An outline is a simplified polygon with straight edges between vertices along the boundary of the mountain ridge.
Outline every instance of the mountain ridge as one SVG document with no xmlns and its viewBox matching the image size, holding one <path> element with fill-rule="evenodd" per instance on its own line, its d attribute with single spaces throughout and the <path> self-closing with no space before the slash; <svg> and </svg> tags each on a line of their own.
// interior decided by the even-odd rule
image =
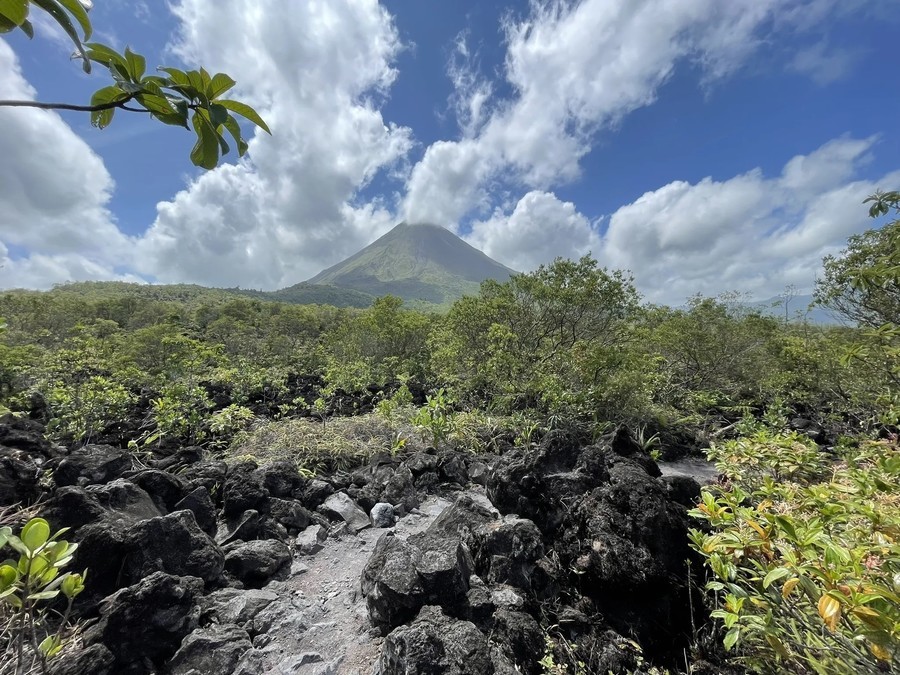
<svg viewBox="0 0 900 675">
<path fill-rule="evenodd" d="M 504 281 L 517 272 L 492 259 L 445 228 L 429 223 L 411 223 L 401 222 L 386 234 L 346 259 L 326 269 L 299 285 L 326 285 L 376 296 L 390 294 L 400 297 L 410 305 L 424 304 L 446 306 L 463 295 L 477 293 L 482 281 L 489 279 Z"/>
</svg>

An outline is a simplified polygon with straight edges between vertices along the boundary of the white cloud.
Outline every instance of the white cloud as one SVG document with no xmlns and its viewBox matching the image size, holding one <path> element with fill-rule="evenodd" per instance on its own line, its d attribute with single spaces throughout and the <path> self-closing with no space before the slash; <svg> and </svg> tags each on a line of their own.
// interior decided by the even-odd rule
<svg viewBox="0 0 900 675">
<path fill-rule="evenodd" d="M 183 0 L 172 8 L 181 23 L 181 32 L 172 49 L 190 63 L 203 63 L 208 69 L 227 72 L 239 82 L 239 97 L 257 107 L 271 128 L 274 136 L 258 135 L 251 141 L 249 159 L 202 174 L 171 201 L 159 204 L 156 221 L 139 244 L 139 270 L 163 280 L 273 288 L 296 283 L 354 252 L 394 224 L 388 205 L 377 202 L 358 204 L 355 195 L 381 170 L 395 168 L 412 146 L 411 130 L 386 124 L 376 104 L 397 76 L 392 62 L 402 46 L 390 15 L 373 0 L 298 3 L 287 13 L 277 0 Z"/>
<path fill-rule="evenodd" d="M 846 49 L 832 48 L 831 49 L 824 40 L 798 51 L 787 67 L 791 70 L 809 77 L 818 84 L 823 86 L 841 79 L 849 74 L 859 57 L 858 53 Z"/>
<path fill-rule="evenodd" d="M 511 214 L 505 214 L 499 211 L 487 220 L 474 222 L 471 233 L 466 237 L 468 242 L 509 267 L 524 272 L 534 270 L 540 264 L 550 262 L 557 257 L 576 259 L 600 248 L 600 239 L 588 219 L 577 211 L 573 203 L 560 201 L 554 194 L 540 191 L 531 191 L 519 200 Z"/>
<path fill-rule="evenodd" d="M 704 85 L 734 73 L 763 41 L 759 29 L 801 6 L 815 5 L 823 0 L 735 0 L 725 3 L 714 0 L 541 0 L 533 2 L 527 18 L 505 22 L 507 49 L 504 76 L 514 93 L 508 100 L 490 100 L 493 89 L 473 72 L 465 73 L 466 44 L 460 41 L 449 71 L 457 92 L 452 102 L 461 122 L 464 137 L 458 141 L 441 141 L 438 147 L 429 148 L 412 172 L 403 211 L 410 221 L 457 222 L 472 212 L 495 206 L 484 192 L 495 180 L 542 191 L 580 177 L 580 159 L 590 151 L 597 130 L 613 127 L 630 112 L 653 103 L 662 84 L 683 61 L 692 61 L 702 66 Z M 798 24 L 792 17 L 782 23 L 794 31 Z"/>
<path fill-rule="evenodd" d="M 611 216 L 598 259 L 605 265 L 632 270 L 639 286 L 651 301 L 677 304 L 696 292 L 713 295 L 726 290 L 740 290 L 762 298 L 773 296 L 790 283 L 808 291 L 825 255 L 843 248 L 849 236 L 872 226 L 861 201 L 875 190 L 900 183 L 900 172 L 893 172 L 876 181 L 853 180 L 875 141 L 875 137 L 863 140 L 843 138 L 832 141 L 808 155 L 791 158 L 780 175 L 769 179 L 758 169 L 722 182 L 706 178 L 695 184 L 677 181 L 645 194 L 632 203 L 621 207 Z"/>
<path fill-rule="evenodd" d="M 36 286 L 45 288 L 55 282 L 113 276 L 112 270 L 116 264 L 127 264 L 130 242 L 118 229 L 107 207 L 114 184 L 101 159 L 69 127 L 56 113 L 29 108 L 0 108 L 0 220 L 0 287 Z M 13 51 L 0 39 L 0 99 L 34 99 L 34 90 L 24 79 Z M 10 249 L 24 251 L 22 256 L 9 256 Z"/>
</svg>

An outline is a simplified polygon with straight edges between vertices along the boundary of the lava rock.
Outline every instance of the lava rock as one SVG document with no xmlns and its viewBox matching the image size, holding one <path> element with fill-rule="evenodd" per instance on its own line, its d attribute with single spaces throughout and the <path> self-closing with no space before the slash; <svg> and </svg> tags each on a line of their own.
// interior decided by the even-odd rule
<svg viewBox="0 0 900 675">
<path fill-rule="evenodd" d="M 263 519 L 257 510 L 249 509 L 238 516 L 228 519 L 228 521 L 221 523 L 215 539 L 221 545 L 223 545 L 237 541 L 249 541 L 257 538 L 262 529 Z"/>
<path fill-rule="evenodd" d="M 699 500 L 701 495 L 701 486 L 695 478 L 688 476 L 672 475 L 661 478 L 667 489 L 667 494 L 669 499 L 688 508 L 693 508 Z"/>
<path fill-rule="evenodd" d="M 243 655 L 253 647 L 248 633 L 238 626 L 226 624 L 196 629 L 186 637 L 168 665 L 171 675 L 200 675 L 206 673 L 232 673 Z"/>
<path fill-rule="evenodd" d="M 186 483 L 176 476 L 168 472 L 157 469 L 145 469 L 128 476 L 128 480 L 142 488 L 151 498 L 162 513 L 168 513 L 176 509 L 176 504 L 186 497 L 189 491 Z"/>
<path fill-rule="evenodd" d="M 156 572 L 133 585 L 122 589 L 107 598 L 101 605 L 99 622 L 86 632 L 85 641 L 90 644 L 102 643 L 114 656 L 113 672 L 150 672 L 161 669 L 164 662 L 174 655 L 185 637 L 196 627 L 199 614 L 198 599 L 202 593 L 203 581 L 195 577 L 179 577 L 160 572 Z"/>
<path fill-rule="evenodd" d="M 37 463 L 26 453 L 8 448 L 0 447 L 0 506 L 6 506 L 16 504 L 28 505 L 36 501 L 40 493 L 38 482 L 40 469 Z"/>
<path fill-rule="evenodd" d="M 251 462 L 246 462 L 232 466 L 229 471 L 223 487 L 223 512 L 227 519 L 238 515 L 249 509 L 264 511 L 268 505 L 269 493 L 263 482 L 263 476 L 257 472 L 255 464 Z"/>
<path fill-rule="evenodd" d="M 314 510 L 324 502 L 335 491 L 332 485 L 324 481 L 317 479 L 313 479 L 304 487 L 301 493 L 301 500 L 304 506 L 310 510 Z"/>
<path fill-rule="evenodd" d="M 102 445 L 87 445 L 72 453 L 60 461 L 53 474 L 54 481 L 58 487 L 76 485 L 103 484 L 120 477 L 132 467 L 132 457 L 126 452 L 110 446 Z"/>
<path fill-rule="evenodd" d="M 287 545 L 282 542 L 270 539 L 245 542 L 239 542 L 225 546 L 225 569 L 241 581 L 247 586 L 254 587 L 261 586 L 291 561 L 291 554 Z"/>
<path fill-rule="evenodd" d="M 185 510 L 139 522 L 126 535 L 125 544 L 128 552 L 122 576 L 133 583 L 155 572 L 159 571 L 178 576 L 198 577 L 208 583 L 214 582 L 220 578 L 224 567 L 224 554 L 212 539 L 199 528 L 193 512 Z"/>
<path fill-rule="evenodd" d="M 225 483 L 228 469 L 227 464 L 223 461 L 200 461 L 189 466 L 181 472 L 180 477 L 191 487 L 204 487 L 215 501 L 221 501 L 222 489 Z"/>
<path fill-rule="evenodd" d="M 394 532 L 388 532 L 379 539 L 373 552 L 363 571 L 361 579 L 361 590 L 366 599 L 369 617 L 372 624 L 385 632 L 410 620 L 416 615 L 424 603 L 425 592 L 416 566 L 420 557 L 420 551 L 406 542 L 394 536 Z"/>
<path fill-rule="evenodd" d="M 324 540 L 328 537 L 326 528 L 319 524 L 307 526 L 296 538 L 294 544 L 297 551 L 302 555 L 311 555 L 322 549 Z"/>
<path fill-rule="evenodd" d="M 410 625 L 397 628 L 386 637 L 375 671 L 378 675 L 405 675 L 409 673 L 457 675 L 493 675 L 495 671 L 487 639 L 472 622 L 449 618 L 439 607 L 425 606 Z"/>
<path fill-rule="evenodd" d="M 500 645 L 503 652 L 513 661 L 521 667 L 521 671 L 535 675 L 543 671 L 537 657 L 543 653 L 545 647 L 544 642 L 544 634 L 539 625 L 531 616 L 523 612 L 504 609 L 498 609 L 493 615 L 493 629 L 491 635 L 491 640 Z"/>
<path fill-rule="evenodd" d="M 225 624 L 229 623 L 243 626 L 254 619 L 259 613 L 278 599 L 278 595 L 271 591 L 259 589 L 249 589 L 223 588 L 202 599 L 203 617 L 213 617 L 217 623 Z"/>
<path fill-rule="evenodd" d="M 216 513 L 215 506 L 206 488 L 202 486 L 197 486 L 194 490 L 185 495 L 184 498 L 175 504 L 172 510 L 176 511 L 185 510 L 191 511 L 194 515 L 198 525 L 202 531 L 211 537 L 215 537 L 217 532 Z"/>
<path fill-rule="evenodd" d="M 530 589 L 532 573 L 538 560 L 544 555 L 544 547 L 541 534 L 536 525 L 530 520 L 507 516 L 503 520 L 486 523 L 477 533 L 477 568 L 488 583 L 508 583 L 523 589 Z"/>
<path fill-rule="evenodd" d="M 95 644 L 74 652 L 68 652 L 61 658 L 56 658 L 49 661 L 48 668 L 49 675 L 113 675 L 112 667 L 115 660 L 113 653 L 102 644 Z"/>
<path fill-rule="evenodd" d="M 35 459 L 39 457 L 50 458 L 56 454 L 50 442 L 46 439 L 44 426 L 37 421 L 7 413 L 0 417 L 0 446 L 21 451 Z"/>
<path fill-rule="evenodd" d="M 258 470 L 262 477 L 263 485 L 271 496 L 285 499 L 294 497 L 304 482 L 295 464 L 284 460 L 279 460 L 265 466 Z"/>
<path fill-rule="evenodd" d="M 394 526 L 396 518 L 395 519 L 393 504 L 383 502 L 379 502 L 373 506 L 370 512 L 370 517 L 373 527 L 380 528 L 389 528 Z"/>
<path fill-rule="evenodd" d="M 269 511 L 272 518 L 290 531 L 296 532 L 304 529 L 311 523 L 311 515 L 298 501 L 281 499 L 274 497 L 270 499 Z"/>
<path fill-rule="evenodd" d="M 317 509 L 322 513 L 334 519 L 339 519 L 344 521 L 354 533 L 358 532 L 371 526 L 369 518 L 363 510 L 344 492 L 338 492 L 326 498 L 325 502 Z"/>
</svg>

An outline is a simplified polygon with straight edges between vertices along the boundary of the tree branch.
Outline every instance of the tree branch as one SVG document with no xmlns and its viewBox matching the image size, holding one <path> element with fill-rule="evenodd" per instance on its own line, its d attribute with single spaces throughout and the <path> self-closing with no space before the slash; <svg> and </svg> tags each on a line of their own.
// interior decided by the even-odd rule
<svg viewBox="0 0 900 675">
<path fill-rule="evenodd" d="M 131 111 L 145 112 L 144 110 L 133 108 L 127 108 L 126 104 L 134 98 L 133 93 L 120 100 L 102 104 L 88 106 L 62 103 L 45 103 L 36 101 L 20 100 L 0 100 L 0 107 L 28 107 L 49 110 L 68 110 L 82 112 L 99 112 L 116 108 L 120 108 Z"/>
</svg>

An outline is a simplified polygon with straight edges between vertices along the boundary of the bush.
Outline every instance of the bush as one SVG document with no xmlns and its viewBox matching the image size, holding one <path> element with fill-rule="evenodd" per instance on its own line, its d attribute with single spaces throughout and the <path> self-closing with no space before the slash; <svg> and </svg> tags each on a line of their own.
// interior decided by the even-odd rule
<svg viewBox="0 0 900 675">
<path fill-rule="evenodd" d="M 707 584 L 717 608 L 711 614 L 724 624 L 726 649 L 738 649 L 741 660 L 756 673 L 788 672 L 846 675 L 883 672 L 900 667 L 900 493 L 900 448 L 896 439 L 864 442 L 857 448 L 843 448 L 837 461 L 827 463 L 812 443 L 800 437 L 761 433 L 732 442 L 713 452 L 728 480 L 724 486 L 704 489 L 701 503 L 690 514 L 709 524 L 711 531 L 691 530 L 692 547 L 704 557 L 714 578 Z"/>
</svg>

